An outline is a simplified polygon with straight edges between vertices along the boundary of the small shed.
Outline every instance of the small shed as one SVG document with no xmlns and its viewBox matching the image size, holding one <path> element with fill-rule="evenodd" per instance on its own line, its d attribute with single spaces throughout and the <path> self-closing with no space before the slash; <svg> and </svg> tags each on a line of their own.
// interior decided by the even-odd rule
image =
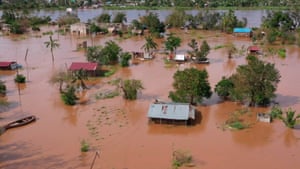
<svg viewBox="0 0 300 169">
<path fill-rule="evenodd" d="M 69 70 L 73 72 L 81 70 L 85 71 L 85 72 L 89 75 L 95 76 L 96 74 L 97 69 L 98 71 L 98 64 L 93 62 L 74 62 L 70 65 Z"/>
<path fill-rule="evenodd" d="M 13 61 L 0 61 L 0 70 L 14 70 L 18 68 L 18 66 L 17 62 Z"/>
<path fill-rule="evenodd" d="M 271 116 L 269 113 L 264 113 L 260 112 L 258 113 L 257 114 L 257 120 L 261 122 L 264 122 L 271 123 L 271 119 L 272 121 Z"/>
<path fill-rule="evenodd" d="M 77 23 L 70 25 L 70 30 L 71 34 L 78 35 L 83 35 L 83 36 L 87 35 L 89 31 L 88 26 L 87 24 L 83 23 Z"/>
<path fill-rule="evenodd" d="M 234 35 L 239 36 L 247 36 L 251 37 L 252 35 L 252 29 L 250 28 L 234 28 L 233 33 Z"/>
<path fill-rule="evenodd" d="M 187 126 L 187 122 L 190 120 L 195 120 L 195 110 L 193 106 L 188 103 L 163 103 L 157 102 L 159 103 L 154 103 L 150 105 L 148 112 L 148 116 L 149 120 L 156 121 L 158 120 L 160 123 L 165 122 L 184 122 Z"/>
</svg>

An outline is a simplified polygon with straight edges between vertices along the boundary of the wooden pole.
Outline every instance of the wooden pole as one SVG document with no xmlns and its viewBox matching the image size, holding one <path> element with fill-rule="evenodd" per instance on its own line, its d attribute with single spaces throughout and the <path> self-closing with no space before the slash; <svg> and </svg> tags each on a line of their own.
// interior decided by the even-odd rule
<svg viewBox="0 0 300 169">
<path fill-rule="evenodd" d="M 94 158 L 91 165 L 90 169 L 93 169 L 94 164 L 96 159 L 96 157 L 100 157 L 99 153 L 100 152 L 96 151 Z"/>
</svg>

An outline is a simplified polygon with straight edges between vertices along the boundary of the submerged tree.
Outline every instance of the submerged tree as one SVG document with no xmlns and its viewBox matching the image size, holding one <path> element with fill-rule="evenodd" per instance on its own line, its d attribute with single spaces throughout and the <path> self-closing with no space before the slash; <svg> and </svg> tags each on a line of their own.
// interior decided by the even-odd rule
<svg viewBox="0 0 300 169">
<path fill-rule="evenodd" d="M 78 98 L 75 93 L 75 87 L 73 86 L 68 86 L 66 90 L 66 92 L 65 90 L 62 94 L 61 92 L 61 98 L 66 105 L 74 105 L 76 104 L 76 100 L 78 100 Z"/>
<path fill-rule="evenodd" d="M 233 81 L 234 87 L 230 93 L 230 98 L 236 100 L 244 102 L 248 102 L 250 106 L 261 105 L 265 105 L 269 104 L 271 99 L 275 96 L 275 92 L 278 84 L 280 80 L 280 76 L 279 72 L 275 67 L 275 65 L 270 63 L 266 63 L 260 60 L 254 56 L 247 56 L 248 63 L 245 65 L 240 65 L 237 69 L 236 73 L 229 78 Z"/>
<path fill-rule="evenodd" d="M 156 49 L 157 49 L 157 45 L 158 47 L 157 43 L 154 42 L 152 37 L 150 36 L 146 36 L 145 38 L 146 42 L 142 47 L 146 53 L 151 53 L 151 50 Z"/>
<path fill-rule="evenodd" d="M 178 46 L 179 47 L 181 43 L 181 39 L 179 37 L 175 36 L 172 34 L 167 38 L 167 40 L 165 42 L 165 48 L 171 52 L 171 53 L 175 52 L 176 54 L 176 50 Z"/>
<path fill-rule="evenodd" d="M 120 65 L 123 67 L 128 67 L 129 65 L 129 61 L 131 58 L 131 54 L 128 52 L 124 52 L 120 54 Z"/>
<path fill-rule="evenodd" d="M 3 81 L 0 80 L 0 96 L 5 96 L 6 94 L 6 86 Z"/>
<path fill-rule="evenodd" d="M 221 81 L 220 81 L 216 84 L 215 89 L 214 89 L 217 94 L 224 99 L 227 99 L 230 95 L 230 93 L 234 87 L 234 85 L 230 78 L 227 78 L 223 76 Z"/>
<path fill-rule="evenodd" d="M 176 91 L 171 91 L 169 92 L 169 96 L 173 101 L 178 102 L 188 102 L 192 104 L 199 103 L 201 102 L 204 97 L 208 98 L 212 95 L 211 88 L 207 79 L 208 78 L 208 74 L 206 70 L 198 70 L 194 68 L 190 68 L 182 71 L 178 71 L 173 75 L 174 81 L 173 86 L 175 90 Z"/>
<path fill-rule="evenodd" d="M 50 34 L 49 39 L 49 41 L 43 43 L 45 44 L 47 48 L 50 48 L 51 53 L 52 57 L 52 61 L 54 62 L 54 58 L 53 49 L 60 47 L 59 46 L 58 40 L 54 40 Z"/>
<path fill-rule="evenodd" d="M 140 80 L 132 79 L 126 79 L 128 80 L 121 81 L 121 88 L 124 94 L 124 98 L 129 100 L 133 100 L 137 99 L 137 95 L 140 90 L 144 89 L 142 82 Z"/>
</svg>

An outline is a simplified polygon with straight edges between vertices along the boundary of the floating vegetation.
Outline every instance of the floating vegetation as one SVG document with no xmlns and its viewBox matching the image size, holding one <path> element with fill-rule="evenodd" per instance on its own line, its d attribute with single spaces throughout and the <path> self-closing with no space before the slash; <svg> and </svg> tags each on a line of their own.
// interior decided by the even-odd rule
<svg viewBox="0 0 300 169">
<path fill-rule="evenodd" d="M 244 115 L 249 112 L 248 109 L 240 109 L 242 110 L 238 110 L 230 114 L 230 115 L 229 119 L 224 122 L 226 123 L 224 123 L 222 128 L 225 129 L 236 130 L 240 130 L 245 129 L 250 127 L 250 123 L 243 120 L 242 117 Z M 251 115 L 250 113 L 249 115 Z"/>
<path fill-rule="evenodd" d="M 107 90 L 105 91 L 101 91 L 95 94 L 95 98 L 98 100 L 99 99 L 106 99 L 115 97 L 120 95 L 119 91 L 117 90 Z"/>
<path fill-rule="evenodd" d="M 172 156 L 173 154 L 172 167 L 173 169 L 177 169 L 182 166 L 185 165 L 191 165 L 192 161 L 192 156 L 188 153 L 184 151 L 176 150 L 174 150 Z"/>
</svg>

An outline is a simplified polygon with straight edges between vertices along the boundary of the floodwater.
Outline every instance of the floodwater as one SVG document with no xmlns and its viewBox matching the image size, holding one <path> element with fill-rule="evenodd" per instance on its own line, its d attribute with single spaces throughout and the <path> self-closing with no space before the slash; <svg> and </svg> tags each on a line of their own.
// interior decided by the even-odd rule
<svg viewBox="0 0 300 169">
<path fill-rule="evenodd" d="M 172 169 L 172 151 L 177 150 L 187 151 L 193 158 L 194 168 L 213 169 L 263 169 L 267 168 L 278 169 L 288 168 L 293 169 L 299 169 L 300 131 L 288 129 L 279 120 L 270 124 L 256 121 L 256 112 L 268 111 L 268 108 L 248 108 L 233 102 L 222 102 L 215 93 L 196 108 L 202 113 L 195 126 L 179 126 L 164 124 L 148 124 L 147 113 L 149 105 L 157 98 L 168 101 L 168 92 L 172 90 L 173 74 L 179 69 L 194 67 L 208 70 L 210 84 L 213 88 L 222 76 L 230 76 L 238 65 L 245 63 L 245 57 L 241 56 L 228 60 L 225 48 L 210 51 L 209 56 L 211 63 L 207 65 L 194 65 L 189 63 L 178 65 L 166 66 L 164 62 L 165 55 L 157 54 L 154 60 L 141 61 L 126 68 L 120 68 L 112 77 L 90 80 L 89 85 L 90 89 L 82 93 L 82 99 L 87 102 L 72 107 L 63 105 L 59 95 L 58 86 L 49 83 L 49 79 L 54 72 L 61 69 L 65 69 L 74 61 L 85 61 L 84 51 L 76 51 L 76 44 L 86 40 L 89 45 L 99 45 L 113 39 L 126 51 L 142 51 L 141 47 L 145 42 L 143 37 L 136 37 L 129 39 L 121 40 L 117 37 L 102 37 L 90 38 L 55 35 L 54 39 L 59 39 L 60 47 L 54 50 L 55 60 L 52 64 L 50 50 L 45 47 L 44 42 L 48 40 L 48 36 L 38 37 L 31 33 L 29 37 L 0 37 L 0 61 L 15 60 L 24 67 L 19 72 L 27 77 L 27 84 L 18 87 L 13 80 L 16 72 L 0 71 L 0 77 L 8 87 L 7 99 L 10 104 L 6 107 L 1 106 L 0 126 L 26 115 L 34 115 L 38 117 L 38 121 L 26 126 L 9 130 L 0 136 L 0 169 L 39 169 L 43 168 L 54 169 L 82 169 L 91 168 L 95 156 L 93 169 Z M 300 107 L 299 99 L 300 95 L 299 85 L 300 80 L 297 76 L 300 61 L 299 48 L 292 46 L 286 46 L 288 56 L 284 59 L 275 56 L 262 58 L 275 64 L 282 77 L 278 86 L 276 101 L 284 108 L 290 107 L 300 113 Z M 94 95 L 101 91 L 115 88 L 108 84 L 109 81 L 119 77 L 124 78 L 132 78 L 141 80 L 145 88 L 135 101 L 128 101 L 119 96 L 111 99 L 97 100 Z M 213 32 L 194 32 L 184 33 L 178 30 L 176 34 L 183 38 L 183 42 L 178 51 L 188 50 L 187 44 L 191 37 L 195 38 L 200 42 L 205 38 L 212 47 L 232 42 L 239 47 L 252 45 L 248 38 L 239 37 Z M 243 109 L 248 109 L 248 113 L 243 116 L 252 124 L 250 128 L 240 131 L 223 130 L 222 124 L 229 118 L 231 113 Z M 80 149 L 82 140 L 88 142 L 91 148 L 89 152 L 81 153 Z M 23 59 L 28 48 L 27 61 Z M 164 48 L 160 43 L 159 48 Z"/>
</svg>

